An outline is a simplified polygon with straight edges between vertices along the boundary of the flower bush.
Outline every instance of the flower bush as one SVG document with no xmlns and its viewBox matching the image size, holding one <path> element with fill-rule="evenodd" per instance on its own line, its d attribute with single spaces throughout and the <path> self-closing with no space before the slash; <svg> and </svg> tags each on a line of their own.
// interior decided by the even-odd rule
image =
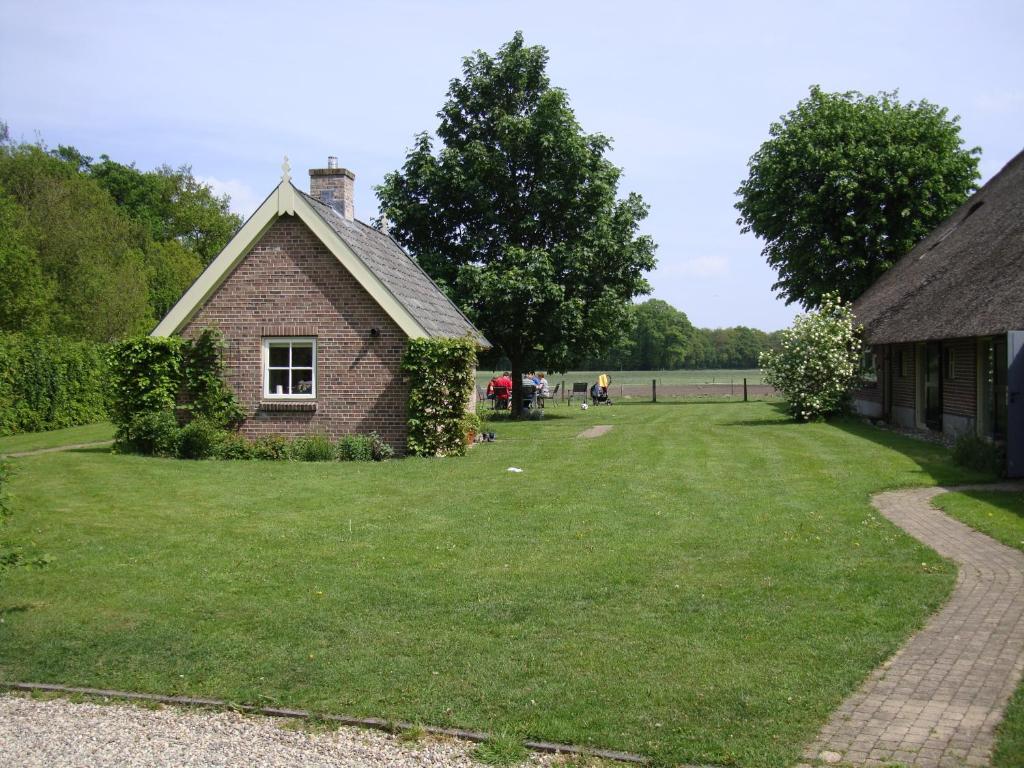
<svg viewBox="0 0 1024 768">
<path fill-rule="evenodd" d="M 820 310 L 797 316 L 791 327 L 783 331 L 780 348 L 762 353 L 759 363 L 765 372 L 765 381 L 784 394 L 788 401 L 790 413 L 799 421 L 819 420 L 842 411 L 848 404 L 850 392 L 860 381 L 860 359 L 862 347 L 859 330 L 855 325 L 851 304 L 843 302 L 836 293 L 823 296 Z"/>
</svg>

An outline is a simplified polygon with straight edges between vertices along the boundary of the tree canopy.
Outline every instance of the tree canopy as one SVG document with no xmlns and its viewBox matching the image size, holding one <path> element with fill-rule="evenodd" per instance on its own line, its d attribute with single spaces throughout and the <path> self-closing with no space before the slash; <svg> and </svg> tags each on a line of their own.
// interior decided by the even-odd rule
<svg viewBox="0 0 1024 768">
<path fill-rule="evenodd" d="M 959 206 L 976 186 L 979 148 L 963 149 L 958 117 L 948 117 L 948 110 L 925 101 L 900 103 L 896 92 L 865 96 L 857 92 L 827 93 L 814 85 L 809 96 L 770 127 L 770 137 L 749 160 L 749 177 L 738 187 L 739 226 L 766 241 L 762 254 L 779 275 L 773 287 L 788 303 L 799 302 L 806 307 L 817 307 L 826 293 L 837 292 L 845 299 L 854 300 L 878 277 Z"/>
<path fill-rule="evenodd" d="M 585 134 L 574 115 L 565 91 L 551 86 L 545 71 L 549 52 L 541 46 L 526 46 L 519 32 L 493 56 L 481 51 L 463 60 L 462 77 L 451 81 L 436 133 L 442 148 L 435 154 L 432 136 L 420 133 L 401 170 L 388 174 L 377 192 L 392 233 L 510 361 L 514 374 L 541 362 L 555 371 L 609 346 L 621 336 L 632 297 L 650 291 L 643 274 L 655 265 L 653 240 L 637 231 L 648 210 L 639 194 L 616 198 L 620 172 L 605 156 L 611 141 L 601 134 Z"/>
<path fill-rule="evenodd" d="M 50 150 L 41 144 L 13 143 L 0 122 L 0 330 L 25 331 L 105 341 L 147 331 L 168 311 L 207 263 L 220 251 L 242 221 L 228 210 L 228 198 L 216 196 L 209 187 L 195 179 L 187 165 L 173 171 L 167 165 L 148 172 L 114 162 L 104 154 L 98 163 L 71 146 Z"/>
</svg>

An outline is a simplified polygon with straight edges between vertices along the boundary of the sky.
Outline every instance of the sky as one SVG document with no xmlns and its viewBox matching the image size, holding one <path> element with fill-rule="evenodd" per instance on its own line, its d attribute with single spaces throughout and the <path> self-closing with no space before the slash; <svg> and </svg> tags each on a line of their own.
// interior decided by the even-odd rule
<svg viewBox="0 0 1024 768">
<path fill-rule="evenodd" d="M 742 325 L 771 330 L 787 326 L 798 309 L 773 295 L 774 274 L 761 257 L 762 243 L 736 226 L 735 191 L 746 175 L 748 159 L 768 136 L 769 125 L 803 99 L 813 83 L 828 91 L 899 91 L 901 100 L 927 99 L 959 115 L 966 147 L 981 146 L 982 182 L 989 178 L 1024 147 L 1024 1 L 742 2 L 465 1 L 288 3 L 280 2 L 71 2 L 0 0 L 0 116 L 15 139 L 72 145 L 91 156 L 105 154 L 143 169 L 190 164 L 195 175 L 231 197 L 233 209 L 247 217 L 280 181 L 282 157 L 289 156 L 294 183 L 306 189 L 308 168 L 324 167 L 329 154 L 356 174 L 356 217 L 368 221 L 378 213 L 373 187 L 401 166 L 417 132 L 435 130 L 449 81 L 460 74 L 462 58 L 478 49 L 493 53 L 517 31 L 549 50 L 551 84 L 565 89 L 583 129 L 613 137 L 612 161 L 623 169 L 619 193 L 639 192 L 652 209 L 642 228 L 658 242 L 658 266 L 650 276 L 654 297 L 669 301 L 702 328 Z"/>
</svg>

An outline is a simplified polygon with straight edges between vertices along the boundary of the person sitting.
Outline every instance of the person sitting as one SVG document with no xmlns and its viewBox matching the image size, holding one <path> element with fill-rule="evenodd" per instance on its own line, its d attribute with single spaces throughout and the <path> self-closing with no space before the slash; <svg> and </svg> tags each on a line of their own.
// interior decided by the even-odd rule
<svg viewBox="0 0 1024 768">
<path fill-rule="evenodd" d="M 538 373 L 537 390 L 537 397 L 539 406 L 543 409 L 545 399 L 550 399 L 552 395 L 548 381 L 547 381 L 545 372 L 542 371 Z"/>
<path fill-rule="evenodd" d="M 494 405 L 496 409 L 503 410 L 508 407 L 511 395 L 512 387 L 512 381 L 508 372 L 503 372 L 501 375 L 492 380 L 493 388 L 495 396 Z"/>
</svg>

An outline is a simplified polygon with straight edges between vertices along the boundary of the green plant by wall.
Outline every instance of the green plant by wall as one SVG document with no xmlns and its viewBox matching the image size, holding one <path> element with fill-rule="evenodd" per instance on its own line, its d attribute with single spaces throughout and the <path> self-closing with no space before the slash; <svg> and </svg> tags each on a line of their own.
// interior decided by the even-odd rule
<svg viewBox="0 0 1024 768">
<path fill-rule="evenodd" d="M 50 430 L 101 421 L 106 417 L 105 384 L 107 373 L 105 346 L 97 343 L 76 341 L 58 337 L 16 333 L 0 333 L 0 436 L 26 432 Z"/>
<path fill-rule="evenodd" d="M 980 471 L 989 472 L 998 477 L 1006 475 L 1006 456 L 1005 447 L 974 435 L 963 435 L 957 439 L 953 449 L 953 459 L 959 465 Z"/>
<path fill-rule="evenodd" d="M 175 337 L 143 337 L 123 341 L 113 346 L 110 352 L 110 418 L 117 428 L 116 440 L 126 444 L 130 441 L 129 428 L 133 420 L 143 414 L 164 411 L 173 412 L 181 384 L 182 354 L 182 339 Z"/>
<path fill-rule="evenodd" d="M 441 456 L 464 455 L 466 450 L 464 422 L 468 402 L 473 388 L 477 345 L 470 338 L 423 338 L 410 340 L 402 362 L 403 373 L 408 377 L 411 385 L 408 406 L 408 448 L 411 454 L 421 456 Z"/>
<path fill-rule="evenodd" d="M 182 350 L 182 367 L 183 385 L 187 393 L 188 407 L 195 413 L 223 427 L 236 428 L 244 419 L 244 413 L 224 379 L 225 370 L 224 353 L 227 346 L 222 333 L 218 329 L 206 328 L 193 340 L 184 342 Z"/>
<path fill-rule="evenodd" d="M 144 337 L 125 341 L 115 345 L 110 352 L 110 417 L 117 428 L 116 439 L 121 450 L 148 453 L 158 449 L 163 456 L 162 439 L 150 441 L 145 430 L 156 425 L 166 426 L 176 412 L 185 412 L 189 421 L 202 421 L 201 425 L 187 435 L 189 458 L 207 457 L 191 455 L 207 453 L 204 441 L 210 428 L 225 430 L 235 427 L 242 421 L 244 415 L 233 393 L 223 379 L 225 341 L 219 330 L 207 328 L 194 340 L 189 341 L 174 337 Z M 139 418 L 149 414 L 153 421 Z"/>
</svg>

